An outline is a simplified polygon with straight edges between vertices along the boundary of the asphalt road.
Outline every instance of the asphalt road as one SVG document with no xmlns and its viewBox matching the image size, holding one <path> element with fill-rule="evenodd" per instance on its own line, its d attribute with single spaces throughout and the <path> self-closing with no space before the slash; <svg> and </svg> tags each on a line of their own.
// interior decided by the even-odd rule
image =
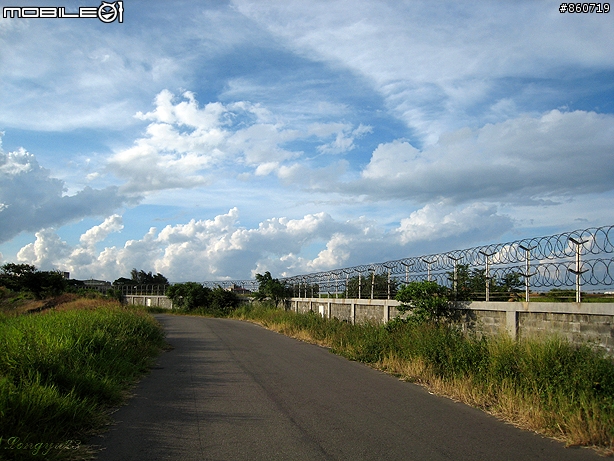
<svg viewBox="0 0 614 461">
<path fill-rule="evenodd" d="M 114 414 L 116 424 L 105 434 L 89 441 L 103 448 L 97 459 L 102 461 L 215 460 L 227 461 L 242 460 L 353 460 L 577 460 L 602 459 L 589 449 L 565 448 L 562 444 L 516 428 L 468 406 L 429 394 L 425 389 L 331 354 L 328 350 L 283 336 L 252 324 L 231 320 L 181 316 L 157 315 L 174 349 L 159 356 L 155 369 L 136 387 L 134 397 Z"/>
</svg>

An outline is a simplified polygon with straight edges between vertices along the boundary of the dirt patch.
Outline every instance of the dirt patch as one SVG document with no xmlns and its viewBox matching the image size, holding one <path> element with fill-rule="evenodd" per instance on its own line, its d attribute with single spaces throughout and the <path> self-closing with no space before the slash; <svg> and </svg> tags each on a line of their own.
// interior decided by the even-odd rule
<svg viewBox="0 0 614 461">
<path fill-rule="evenodd" d="M 40 300 L 29 299 L 18 293 L 12 293 L 12 296 L 6 296 L 0 299 L 0 312 L 7 315 L 17 315 L 41 313 L 53 309 L 59 309 L 63 310 L 74 309 L 91 309 L 110 303 L 114 305 L 119 304 L 115 301 L 112 301 L 95 298 L 84 298 L 74 293 L 65 293 L 56 297 Z"/>
</svg>

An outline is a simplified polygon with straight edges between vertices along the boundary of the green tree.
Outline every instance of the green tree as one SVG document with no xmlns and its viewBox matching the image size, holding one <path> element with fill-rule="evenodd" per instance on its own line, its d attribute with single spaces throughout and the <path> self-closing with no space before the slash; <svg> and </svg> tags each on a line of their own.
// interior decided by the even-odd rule
<svg viewBox="0 0 614 461">
<path fill-rule="evenodd" d="M 210 307 L 215 310 L 219 311 L 224 314 L 227 314 L 238 307 L 240 300 L 237 294 L 231 291 L 223 289 L 223 288 L 219 286 L 212 290 L 211 295 L 211 300 Z"/>
<path fill-rule="evenodd" d="M 168 298 L 172 300 L 173 306 L 179 309 L 190 310 L 200 307 L 206 308 L 210 307 L 212 298 L 212 289 L 203 286 L 199 283 L 193 282 L 187 282 L 172 285 L 167 289 L 166 294 Z"/>
<path fill-rule="evenodd" d="M 25 264 L 5 263 L 0 269 L 0 284 L 13 291 L 17 291 L 28 290 L 29 281 L 37 270 L 34 265 Z"/>
<path fill-rule="evenodd" d="M 456 287 L 457 285 L 456 294 L 454 291 L 454 272 L 447 272 L 451 287 L 449 296 L 453 300 L 461 301 L 478 300 L 484 300 L 486 291 L 486 276 L 485 269 L 474 269 L 470 271 L 468 264 L 459 264 L 457 267 Z M 523 283 L 521 279 L 521 274 L 517 272 L 512 272 L 507 274 L 501 279 L 492 276 L 489 281 L 489 290 L 491 299 L 501 300 L 502 299 L 507 300 L 510 296 L 514 297 L 522 291 Z"/>
<path fill-rule="evenodd" d="M 134 281 L 133 283 L 132 279 L 128 279 L 125 277 L 121 277 L 119 278 L 113 282 L 113 286 L 130 285 L 134 285 Z"/>
<path fill-rule="evenodd" d="M 27 290 L 34 294 L 36 298 L 41 299 L 52 296 L 57 296 L 66 291 L 68 287 L 68 283 L 61 273 L 53 271 L 37 271 L 27 277 Z"/>
<path fill-rule="evenodd" d="M 153 275 L 151 271 L 147 273 L 142 270 L 138 271 L 134 267 L 131 271 L 131 283 L 135 283 L 137 285 L 168 285 L 169 283 L 166 277 L 159 273 Z"/>
<path fill-rule="evenodd" d="M 388 276 L 383 274 L 379 274 L 374 277 L 370 274 L 368 274 L 360 277 L 360 292 L 359 289 L 359 277 L 357 276 L 350 278 L 347 283 L 345 298 L 358 298 L 369 299 L 371 296 L 371 287 L 373 284 L 373 295 L 374 299 L 388 299 Z M 396 295 L 398 288 L 398 282 L 394 279 L 390 278 L 390 296 L 393 300 Z"/>
<path fill-rule="evenodd" d="M 120 277 L 113 282 L 113 286 L 122 292 L 122 287 L 135 287 L 128 289 L 131 294 L 160 294 L 164 293 L 165 289 L 161 287 L 170 285 L 168 279 L 160 273 L 153 275 L 151 271 L 147 272 L 133 268 L 131 271 L 131 278 Z"/>
<path fill-rule="evenodd" d="M 485 269 L 474 269 L 470 271 L 468 264 L 459 264 L 457 267 L 456 282 L 456 292 L 454 292 L 454 271 L 447 273 L 451 286 L 450 298 L 459 301 L 467 301 L 471 300 L 484 299 L 486 288 L 486 280 Z M 489 288 L 492 293 L 494 287 L 493 280 L 491 278 Z"/>
<path fill-rule="evenodd" d="M 521 279 L 521 274 L 517 272 L 512 272 L 505 275 L 502 279 L 498 281 L 496 288 L 496 292 L 503 295 L 505 301 L 510 298 L 514 299 L 518 298 L 518 294 L 522 292 L 524 287 L 524 283 Z"/>
<path fill-rule="evenodd" d="M 448 295 L 449 289 L 432 281 L 422 281 L 418 282 L 411 282 L 400 289 L 394 298 L 402 304 L 398 309 L 401 314 L 409 312 L 411 314 L 409 320 L 419 322 L 438 322 L 445 319 L 452 319 L 457 311 L 451 309 Z"/>
<path fill-rule="evenodd" d="M 256 300 L 262 300 L 269 299 L 278 307 L 279 303 L 292 296 L 292 289 L 281 282 L 279 280 L 272 277 L 269 271 L 266 271 L 265 274 L 256 274 L 256 279 L 259 284 L 258 290 L 255 294 Z"/>
</svg>

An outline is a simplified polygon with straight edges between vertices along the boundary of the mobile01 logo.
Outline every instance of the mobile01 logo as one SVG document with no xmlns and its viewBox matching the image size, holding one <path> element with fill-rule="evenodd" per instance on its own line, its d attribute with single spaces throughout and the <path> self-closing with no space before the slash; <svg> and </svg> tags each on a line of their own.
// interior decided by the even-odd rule
<svg viewBox="0 0 614 461">
<path fill-rule="evenodd" d="M 102 1 L 99 7 L 79 7 L 78 12 L 71 13 L 66 11 L 65 7 L 36 7 L 32 6 L 20 7 L 3 7 L 3 18 L 97 18 L 104 23 L 113 23 L 116 19 L 119 23 L 123 23 L 123 1 L 109 2 Z"/>
</svg>

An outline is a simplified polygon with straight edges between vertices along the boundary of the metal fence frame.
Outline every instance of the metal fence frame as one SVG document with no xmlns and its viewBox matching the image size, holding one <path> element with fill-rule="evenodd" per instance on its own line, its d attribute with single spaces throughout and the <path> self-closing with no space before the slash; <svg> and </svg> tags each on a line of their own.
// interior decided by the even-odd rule
<svg viewBox="0 0 614 461">
<path fill-rule="evenodd" d="M 171 285 L 153 284 L 146 284 L 142 285 L 132 284 L 124 284 L 120 285 L 115 285 L 108 288 L 110 289 L 114 289 L 120 292 L 120 294 L 125 296 L 130 295 L 140 295 L 163 296 L 166 294 L 166 289 Z"/>
</svg>

